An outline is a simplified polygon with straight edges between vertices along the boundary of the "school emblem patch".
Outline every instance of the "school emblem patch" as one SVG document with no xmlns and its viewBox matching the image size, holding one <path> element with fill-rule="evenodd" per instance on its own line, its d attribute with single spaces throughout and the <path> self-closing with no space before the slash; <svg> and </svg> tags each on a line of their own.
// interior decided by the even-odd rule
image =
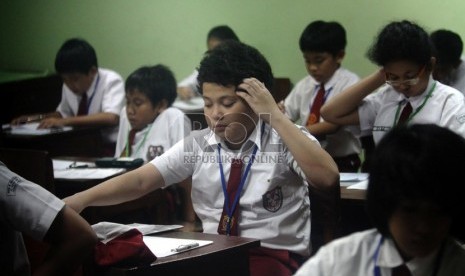
<svg viewBox="0 0 465 276">
<path fill-rule="evenodd" d="M 151 160 L 158 156 L 162 155 L 164 152 L 164 147 L 162 146 L 150 146 L 148 147 L 147 156 L 147 160 Z"/>
<path fill-rule="evenodd" d="M 18 185 L 22 182 L 22 179 L 16 176 L 13 176 L 9 181 L 7 185 L 7 195 L 10 196 L 15 196 L 16 194 L 16 189 Z"/>
<path fill-rule="evenodd" d="M 282 190 L 280 186 L 279 186 L 275 188 L 274 189 L 267 192 L 263 195 L 262 196 L 263 207 L 267 210 L 271 212 L 276 212 L 282 207 L 283 199 Z"/>
<path fill-rule="evenodd" d="M 465 114 L 461 114 L 456 116 L 457 121 L 461 124 L 465 123 Z"/>
</svg>

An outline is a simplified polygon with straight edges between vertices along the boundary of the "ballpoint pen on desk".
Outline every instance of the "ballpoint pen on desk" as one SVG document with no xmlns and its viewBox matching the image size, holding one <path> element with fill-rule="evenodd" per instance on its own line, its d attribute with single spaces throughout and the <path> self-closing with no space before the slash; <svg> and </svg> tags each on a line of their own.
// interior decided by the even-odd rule
<svg viewBox="0 0 465 276">
<path fill-rule="evenodd" d="M 77 162 L 75 161 L 69 165 L 69 169 L 85 168 L 86 168 L 90 167 L 86 164 L 77 164 Z"/>
<path fill-rule="evenodd" d="M 192 243 L 188 244 L 180 245 L 176 248 L 170 250 L 173 252 L 181 252 L 189 250 L 195 248 L 199 246 L 199 243 Z"/>
</svg>

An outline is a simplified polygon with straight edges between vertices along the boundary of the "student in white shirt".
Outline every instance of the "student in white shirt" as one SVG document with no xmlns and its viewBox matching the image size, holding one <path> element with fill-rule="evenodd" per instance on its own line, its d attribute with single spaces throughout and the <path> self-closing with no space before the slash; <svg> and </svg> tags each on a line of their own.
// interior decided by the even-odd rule
<svg viewBox="0 0 465 276">
<path fill-rule="evenodd" d="M 8 169 L 1 161 L 0 163 L 0 275 L 45 275 L 72 275 L 78 268 L 91 254 L 97 241 L 97 237 L 88 223 L 73 210 L 65 205 L 64 202 L 40 186 L 25 179 Z M 48 248 L 44 259 L 35 267 L 31 267 L 23 238 L 23 234 L 35 240 L 43 242 Z"/>
<path fill-rule="evenodd" d="M 433 74 L 434 78 L 445 84 L 453 87 L 465 94 L 465 63 L 462 57 L 463 45 L 461 37 L 456 33 L 449 30 L 441 29 L 432 32 L 430 36 L 435 49 L 436 65 Z"/>
<path fill-rule="evenodd" d="M 362 164 L 359 155 L 362 148 L 358 137 L 360 130 L 354 126 L 341 126 L 324 121 L 310 111 L 314 110 L 319 114 L 317 101 L 319 90 L 324 89 L 323 103 L 352 85 L 359 81 L 359 77 L 352 72 L 340 66 L 345 56 L 346 38 L 346 32 L 342 25 L 337 22 L 328 22 L 317 20 L 309 24 L 302 33 L 299 41 L 299 45 L 302 52 L 309 75 L 303 79 L 299 81 L 284 101 L 285 114 L 294 122 L 300 121 L 301 125 L 306 126 L 310 133 L 318 138 L 325 149 L 333 158 L 338 166 L 340 172 L 357 172 Z"/>
<path fill-rule="evenodd" d="M 189 119 L 183 112 L 178 109 L 171 107 L 176 97 L 176 83 L 173 73 L 165 66 L 160 64 L 153 66 L 148 66 L 140 67 L 129 75 L 125 83 L 126 99 L 126 105 L 121 112 L 118 136 L 115 153 L 115 157 L 125 156 L 136 158 L 142 158 L 145 162 L 149 161 L 162 154 L 190 133 L 191 129 L 191 124 Z M 135 134 L 131 144 L 128 140 L 133 132 Z"/>
<path fill-rule="evenodd" d="M 405 123 L 433 123 L 449 128 L 465 138 L 465 104 L 464 95 L 457 90 L 434 80 L 431 76 L 435 61 L 429 36 L 422 28 L 414 23 L 405 20 L 392 22 L 382 29 L 368 53 L 369 58 L 381 68 L 343 92 L 331 98 L 321 109 L 321 114 L 324 119 L 335 124 L 344 125 L 359 125 L 363 133 L 372 132 L 375 146 L 385 134 L 398 124 L 405 107 L 410 106 L 411 112 Z"/>
<path fill-rule="evenodd" d="M 209 128 L 193 132 L 162 155 L 144 166 L 65 199 L 68 204 L 80 212 L 87 206 L 108 205 L 135 199 L 149 192 L 192 176 L 192 201 L 206 233 L 222 233 L 260 239 L 262 247 L 250 251 L 250 271 L 252 276 L 263 275 L 291 275 L 298 267 L 302 259 L 310 255 L 310 205 L 307 185 L 311 185 L 323 193 L 338 188 L 338 169 L 332 158 L 304 128 L 296 126 L 281 112 L 269 90 L 274 82 L 271 67 L 264 57 L 254 48 L 236 41 L 229 41 L 221 44 L 204 57 L 199 68 L 199 81 L 205 105 L 204 110 Z M 226 183 L 229 179 L 234 157 L 243 161 L 241 175 L 242 191 L 228 201 L 231 192 L 227 191 Z M 231 201 L 231 207 L 227 208 L 225 202 Z M 236 160 L 233 164 L 241 164 Z"/>
<path fill-rule="evenodd" d="M 191 132 L 191 124 L 189 118 L 180 110 L 171 106 L 176 97 L 176 80 L 169 67 L 160 64 L 153 66 L 142 66 L 130 74 L 125 82 L 126 100 L 126 105 L 121 112 L 118 136 L 115 153 L 115 157 L 121 157 L 142 158 L 146 163 L 161 155 Z M 192 229 L 195 225 L 195 216 L 190 198 L 190 178 L 164 190 L 168 202 L 167 217 L 172 219 L 174 224 L 179 219 L 188 227 Z M 181 214 L 178 218 L 175 214 Z"/>
<path fill-rule="evenodd" d="M 465 186 L 461 183 L 465 176 L 465 140 L 450 130 L 433 124 L 400 126 L 385 134 L 375 150 L 370 168 L 370 175 L 366 203 L 368 214 L 376 228 L 352 234 L 335 240 L 322 247 L 317 253 L 305 263 L 295 275 L 343 276 L 362 275 L 385 276 L 396 275 L 394 271 L 406 269 L 412 274 L 399 274 L 418 276 L 453 276 L 465 275 L 465 249 L 457 242 L 465 237 L 462 224 L 465 207 Z"/>
<path fill-rule="evenodd" d="M 232 40 L 239 41 L 238 37 L 233 30 L 229 26 L 225 25 L 214 26 L 208 33 L 207 36 L 207 51 L 209 51 L 223 42 L 227 40 Z M 178 95 L 181 100 L 187 100 L 191 98 L 199 95 L 199 90 L 197 78 L 198 74 L 198 70 L 194 70 L 194 72 L 179 82 L 177 91 Z"/>
<path fill-rule="evenodd" d="M 103 155 L 113 155 L 114 148 L 118 131 L 119 115 L 124 104 L 124 82 L 121 76 L 117 73 L 107 69 L 99 68 L 95 49 L 86 41 L 75 37 L 64 42 L 57 53 L 55 60 L 55 68 L 57 72 L 63 80 L 62 98 L 55 112 L 45 114 L 22 116 L 13 120 L 11 124 L 18 124 L 34 117 L 40 120 L 39 128 L 46 128 L 68 126 L 105 126 L 101 133 L 106 147 Z M 86 100 L 82 101 L 85 96 Z"/>
</svg>

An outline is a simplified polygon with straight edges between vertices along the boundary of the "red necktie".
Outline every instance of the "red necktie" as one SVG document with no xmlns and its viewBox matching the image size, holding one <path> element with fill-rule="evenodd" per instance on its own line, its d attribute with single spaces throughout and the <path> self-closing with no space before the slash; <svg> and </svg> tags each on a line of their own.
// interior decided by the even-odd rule
<svg viewBox="0 0 465 276">
<path fill-rule="evenodd" d="M 132 153 L 132 147 L 134 143 L 135 137 L 136 132 L 137 134 L 137 130 L 133 129 L 131 129 L 128 135 L 128 141 L 125 148 L 124 149 L 121 153 L 121 156 L 119 157 L 130 157 Z"/>
<path fill-rule="evenodd" d="M 407 102 L 407 103 L 404 107 L 397 123 L 397 124 L 401 124 L 406 123 L 412 111 L 412 107 L 410 103 L 411 102 Z"/>
<path fill-rule="evenodd" d="M 402 264 L 402 265 L 395 267 L 392 271 L 392 276 L 412 276 L 411 272 L 405 264 Z"/>
<path fill-rule="evenodd" d="M 243 164 L 241 159 L 232 159 L 231 169 L 227 187 L 227 195 L 229 199 L 229 211 L 233 206 L 234 201 L 241 179 L 241 173 Z M 229 218 L 227 213 L 226 206 L 226 197 L 225 199 L 225 203 L 218 228 L 218 234 L 227 234 L 227 229 L 229 220 L 231 220 L 230 227 L 230 236 L 238 236 L 238 230 L 237 223 L 239 215 L 238 207 L 239 203 L 238 202 L 231 218 Z"/>
<path fill-rule="evenodd" d="M 306 126 L 311 125 L 316 123 L 319 122 L 320 116 L 320 110 L 323 104 L 324 100 L 325 93 L 325 89 L 323 84 L 321 84 L 316 96 L 311 106 L 310 112 Z"/>
<path fill-rule="evenodd" d="M 83 94 L 79 104 L 77 115 L 79 116 L 82 115 L 86 115 L 88 114 L 87 97 L 87 93 Z"/>
</svg>

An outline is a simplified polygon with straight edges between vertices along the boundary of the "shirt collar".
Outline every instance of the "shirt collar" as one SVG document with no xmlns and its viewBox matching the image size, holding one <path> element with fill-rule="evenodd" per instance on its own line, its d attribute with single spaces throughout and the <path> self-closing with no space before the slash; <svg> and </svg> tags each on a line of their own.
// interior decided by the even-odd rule
<svg viewBox="0 0 465 276">
<path fill-rule="evenodd" d="M 382 267 L 393 268 L 402 265 L 404 262 L 402 258 L 395 245 L 394 241 L 390 238 L 386 238 L 381 246 L 376 266 Z M 415 275 L 425 275 L 424 273 L 428 271 L 432 271 L 434 265 L 434 261 L 438 253 L 438 249 L 427 256 L 420 258 L 415 258 L 405 263 L 411 272 Z"/>
</svg>

